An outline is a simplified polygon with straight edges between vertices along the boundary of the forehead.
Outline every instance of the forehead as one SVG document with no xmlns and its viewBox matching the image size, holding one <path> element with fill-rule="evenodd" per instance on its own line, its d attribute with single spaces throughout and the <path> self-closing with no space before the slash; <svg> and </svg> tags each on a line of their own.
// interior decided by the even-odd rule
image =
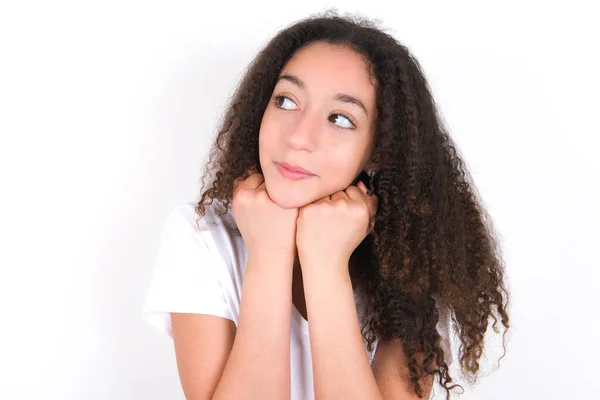
<svg viewBox="0 0 600 400">
<path fill-rule="evenodd" d="M 309 92 L 327 94 L 340 92 L 360 96 L 364 102 L 369 104 L 368 107 L 374 107 L 375 89 L 368 70 L 368 65 L 363 56 L 348 47 L 339 45 L 332 45 L 328 43 L 317 42 L 308 45 L 296 51 L 282 69 L 280 75 L 286 74 L 295 75 L 305 83 Z M 284 80 L 278 83 L 283 84 Z"/>
</svg>

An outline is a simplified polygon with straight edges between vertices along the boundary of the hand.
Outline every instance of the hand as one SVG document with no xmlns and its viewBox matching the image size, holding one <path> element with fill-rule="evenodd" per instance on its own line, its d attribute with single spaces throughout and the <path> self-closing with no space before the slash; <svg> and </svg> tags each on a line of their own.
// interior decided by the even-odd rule
<svg viewBox="0 0 600 400">
<path fill-rule="evenodd" d="M 300 208 L 297 222 L 296 243 L 298 250 L 298 254 L 302 268 L 308 265 L 347 265 L 352 253 L 368 234 L 371 226 L 370 221 L 376 213 L 379 201 L 375 195 L 368 195 L 366 186 L 360 181 L 357 186 L 352 185 L 343 191 L 340 191 Z"/>
<path fill-rule="evenodd" d="M 295 239 L 298 209 L 283 209 L 273 202 L 266 191 L 264 176 L 253 167 L 249 171 L 250 175 L 245 179 L 239 178 L 235 180 L 234 185 L 232 204 L 232 214 L 250 254 L 258 253 L 273 256 L 282 255 L 293 260 L 296 254 Z"/>
</svg>

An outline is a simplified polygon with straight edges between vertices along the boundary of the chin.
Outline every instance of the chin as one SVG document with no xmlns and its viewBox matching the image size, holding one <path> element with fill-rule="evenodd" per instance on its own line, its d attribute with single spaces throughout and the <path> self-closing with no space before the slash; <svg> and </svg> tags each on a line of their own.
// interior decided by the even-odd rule
<svg viewBox="0 0 600 400">
<path fill-rule="evenodd" d="M 313 196 L 300 186 L 294 187 L 285 187 L 275 184 L 270 185 L 266 182 L 266 190 L 272 201 L 280 207 L 285 209 L 300 208 L 317 200 L 317 198 L 313 198 Z"/>
</svg>

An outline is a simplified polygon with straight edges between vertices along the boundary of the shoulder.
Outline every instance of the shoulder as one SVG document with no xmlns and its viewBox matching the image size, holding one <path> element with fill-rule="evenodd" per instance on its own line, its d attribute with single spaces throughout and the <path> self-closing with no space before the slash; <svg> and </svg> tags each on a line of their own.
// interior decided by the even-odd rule
<svg viewBox="0 0 600 400">
<path fill-rule="evenodd" d="M 194 204 L 179 204 L 174 207 L 168 212 L 166 217 L 163 221 L 160 235 L 161 249 L 176 249 L 181 252 L 184 249 L 190 249 L 199 245 L 204 248 L 203 230 L 197 220 L 197 216 L 194 209 Z"/>
<path fill-rule="evenodd" d="M 204 224 L 209 227 L 205 217 L 213 214 L 212 206 L 203 218 L 196 213 L 196 204 L 186 203 L 175 206 L 168 212 L 163 224 L 157 254 L 143 311 L 145 318 L 152 324 L 172 336 L 170 313 L 208 314 L 220 316 L 236 321 L 232 309 L 232 283 L 227 268 L 212 237 L 212 230 L 203 228 Z"/>
<path fill-rule="evenodd" d="M 198 212 L 196 203 L 185 203 L 175 206 L 167 216 L 162 235 L 162 242 L 168 248 L 179 249 L 170 253 L 177 257 L 185 257 L 199 259 L 199 257 L 209 257 L 219 264 L 224 263 L 224 268 L 232 273 L 243 268 L 243 263 L 245 247 L 243 241 L 231 212 L 231 204 L 226 206 L 216 200 L 209 204 L 205 204 L 203 215 Z"/>
<path fill-rule="evenodd" d="M 197 212 L 197 204 L 192 202 L 178 204 L 170 210 L 166 218 L 163 226 L 163 230 L 167 231 L 175 230 L 199 236 L 206 235 L 210 230 L 221 229 L 230 230 L 235 227 L 234 221 L 231 212 L 231 206 L 225 206 L 216 201 L 211 204 L 205 204 L 203 216 Z"/>
<path fill-rule="evenodd" d="M 243 247 L 239 245 L 237 239 L 233 238 L 228 228 L 229 213 L 222 214 L 213 204 L 207 206 L 202 216 L 196 210 L 197 203 L 183 203 L 175 206 L 168 212 L 163 224 L 160 236 L 155 272 L 163 278 L 169 276 L 178 281 L 186 279 L 197 282 L 206 278 L 207 274 L 217 278 L 221 281 L 230 280 L 241 267 L 240 262 L 243 258 Z"/>
<path fill-rule="evenodd" d="M 171 209 L 166 218 L 165 225 L 177 225 L 181 227 L 186 227 L 190 230 L 203 230 L 198 227 L 196 222 L 199 218 L 196 213 L 194 204 L 190 203 L 177 204 L 173 209 Z"/>
</svg>

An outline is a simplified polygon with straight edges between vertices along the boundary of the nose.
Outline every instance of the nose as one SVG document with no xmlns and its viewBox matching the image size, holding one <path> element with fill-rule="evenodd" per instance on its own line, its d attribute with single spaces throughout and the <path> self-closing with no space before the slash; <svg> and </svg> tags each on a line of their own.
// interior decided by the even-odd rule
<svg viewBox="0 0 600 400">
<path fill-rule="evenodd" d="M 313 151 L 317 144 L 319 128 L 319 120 L 316 115 L 308 113 L 303 113 L 290 125 L 287 137 L 288 146 L 296 150 L 306 150 Z"/>
</svg>

